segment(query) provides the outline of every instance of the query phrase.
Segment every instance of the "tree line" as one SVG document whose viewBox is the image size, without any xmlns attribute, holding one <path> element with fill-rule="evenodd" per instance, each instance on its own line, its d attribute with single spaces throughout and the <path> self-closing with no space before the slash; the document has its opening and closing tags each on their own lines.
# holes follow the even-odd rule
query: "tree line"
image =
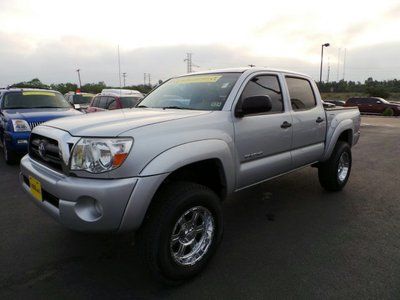
<svg viewBox="0 0 400 300">
<path fill-rule="evenodd" d="M 378 81 L 373 79 L 372 77 L 369 77 L 364 83 L 352 81 L 346 81 L 342 80 L 338 82 L 334 81 L 330 82 L 317 82 L 318 86 L 321 92 L 326 93 L 332 92 L 339 93 L 347 92 L 356 93 L 361 93 L 376 97 L 388 98 L 393 93 L 400 93 L 400 80 L 395 79 L 391 80 Z"/>
<path fill-rule="evenodd" d="M 371 96 L 387 98 L 390 97 L 391 93 L 400 93 L 400 80 L 395 79 L 391 80 L 378 81 L 370 77 L 362 83 L 359 81 L 347 81 L 317 82 L 320 92 L 325 93 L 333 92 L 338 93 L 360 93 L 367 94 Z M 56 90 L 63 94 L 71 91 L 75 91 L 78 89 L 78 85 L 74 83 L 60 83 L 47 85 L 43 83 L 37 78 L 36 78 L 29 81 L 16 83 L 9 87 L 26 88 L 36 88 Z M 105 82 L 101 81 L 97 83 L 89 83 L 82 85 L 80 90 L 83 92 L 98 94 L 103 88 L 118 88 L 116 87 L 107 86 Z M 137 90 L 143 93 L 148 93 L 153 87 L 150 85 L 140 85 L 125 86 L 124 89 L 132 89 Z"/>
<path fill-rule="evenodd" d="M 78 85 L 74 83 L 62 83 L 52 84 L 48 85 L 41 82 L 37 77 L 29 81 L 21 82 L 10 85 L 9 88 L 28 88 L 49 89 L 58 91 L 63 94 L 73 91 L 74 92 L 78 90 Z M 101 92 L 104 88 L 119 88 L 117 87 L 107 86 L 105 82 L 101 81 L 97 83 L 88 83 L 81 86 L 80 91 L 83 92 L 96 94 Z M 137 90 L 143 93 L 148 93 L 152 89 L 152 85 L 140 85 L 125 86 L 124 89 L 128 89 Z"/>
</svg>

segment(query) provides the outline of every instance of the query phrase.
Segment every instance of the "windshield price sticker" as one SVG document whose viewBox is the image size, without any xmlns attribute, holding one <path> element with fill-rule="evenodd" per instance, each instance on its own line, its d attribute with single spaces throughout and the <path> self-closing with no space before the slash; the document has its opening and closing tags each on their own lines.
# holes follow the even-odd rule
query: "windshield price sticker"
<svg viewBox="0 0 400 300">
<path fill-rule="evenodd" d="M 218 81 L 222 76 L 223 75 L 208 75 L 206 76 L 191 76 L 173 79 L 173 82 L 176 83 L 188 84 L 189 83 L 214 83 Z"/>
<path fill-rule="evenodd" d="M 25 91 L 21 93 L 25 96 L 31 95 L 46 96 L 55 96 L 55 93 L 51 92 L 35 91 Z"/>
</svg>

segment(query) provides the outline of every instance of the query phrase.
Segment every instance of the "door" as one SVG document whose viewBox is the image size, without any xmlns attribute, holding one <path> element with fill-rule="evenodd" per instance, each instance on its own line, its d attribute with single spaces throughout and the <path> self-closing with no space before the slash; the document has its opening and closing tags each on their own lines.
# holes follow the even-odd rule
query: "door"
<svg viewBox="0 0 400 300">
<path fill-rule="evenodd" d="M 236 105 L 240 105 L 241 101 L 248 97 L 266 95 L 270 96 L 272 104 L 271 110 L 265 113 L 248 115 L 234 119 L 235 139 L 235 144 L 238 163 L 237 184 L 238 189 L 257 183 L 290 170 L 291 168 L 291 153 L 290 155 L 292 137 L 291 114 L 285 103 L 279 78 L 277 75 L 269 74 L 261 74 L 254 76 L 248 80 Z"/>
<path fill-rule="evenodd" d="M 292 109 L 293 138 L 292 147 L 292 154 L 293 168 L 303 166 L 320 160 L 324 152 L 326 131 L 326 118 L 324 109 L 321 101 L 317 102 L 316 95 L 316 88 L 311 81 L 306 78 L 290 76 L 286 76 L 286 83 Z"/>
</svg>

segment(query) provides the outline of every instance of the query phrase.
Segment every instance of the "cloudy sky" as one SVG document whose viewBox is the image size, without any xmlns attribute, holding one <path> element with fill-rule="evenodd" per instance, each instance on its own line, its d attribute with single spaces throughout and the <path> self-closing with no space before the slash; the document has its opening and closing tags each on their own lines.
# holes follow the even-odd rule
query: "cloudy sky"
<svg viewBox="0 0 400 300">
<path fill-rule="evenodd" d="M 325 50 L 324 80 L 327 78 L 328 60 L 330 67 L 330 80 L 344 79 L 362 81 L 371 76 L 377 79 L 387 79 L 400 78 L 400 4 L 398 0 L 364 1 L 339 0 L 331 1 L 314 0 L 292 1 L 283 0 L 277 1 L 188 0 L 148 1 L 118 0 L 109 1 L 91 0 L 0 0 L 0 87 L 16 82 L 29 80 L 36 77 L 46 83 L 77 82 L 76 68 L 80 68 L 83 83 L 103 81 L 111 85 L 118 85 L 117 45 L 120 46 L 122 72 L 127 72 L 127 84 L 143 83 L 143 73 L 150 73 L 153 82 L 186 72 L 185 52 L 193 52 L 193 61 L 197 66 L 195 70 L 254 65 L 294 70 L 309 74 L 318 80 L 321 43 L 329 42 L 331 46 Z M 345 48 L 347 49 L 345 70 L 343 64 Z"/>
</svg>

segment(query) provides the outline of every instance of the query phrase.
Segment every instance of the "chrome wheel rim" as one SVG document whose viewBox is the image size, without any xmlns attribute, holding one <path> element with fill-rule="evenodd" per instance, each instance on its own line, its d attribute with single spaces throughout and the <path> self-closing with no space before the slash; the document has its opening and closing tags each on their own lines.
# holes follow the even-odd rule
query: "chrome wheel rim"
<svg viewBox="0 0 400 300">
<path fill-rule="evenodd" d="M 193 265 L 203 258 L 208 251 L 213 239 L 215 228 L 215 224 L 213 216 L 207 208 L 200 206 L 196 206 L 184 212 L 175 224 L 175 225 L 170 238 L 170 252 L 173 259 L 177 264 L 186 266 L 189 265 Z"/>
<path fill-rule="evenodd" d="M 338 167 L 337 174 L 338 172 L 338 178 L 340 182 L 343 182 L 346 178 L 349 172 L 350 164 L 350 158 L 348 153 L 347 152 L 343 152 L 340 157 Z"/>
</svg>

